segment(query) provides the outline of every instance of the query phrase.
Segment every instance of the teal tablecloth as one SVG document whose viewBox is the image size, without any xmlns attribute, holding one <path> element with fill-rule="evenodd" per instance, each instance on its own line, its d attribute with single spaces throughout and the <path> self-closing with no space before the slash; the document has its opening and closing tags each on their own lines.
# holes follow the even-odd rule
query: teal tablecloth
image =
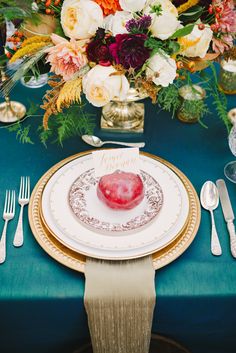
<svg viewBox="0 0 236 353">
<path fill-rule="evenodd" d="M 83 304 L 84 276 L 57 263 L 43 251 L 34 238 L 25 216 L 25 245 L 21 248 L 13 248 L 12 243 L 17 217 L 9 224 L 7 242 L 7 260 L 0 268 L 0 353 L 22 352 L 27 353 L 72 353 L 79 343 L 89 337 L 86 315 Z M 228 234 L 220 207 L 215 212 L 217 227 L 224 254 L 220 257 L 213 257 L 210 252 L 210 218 L 207 212 L 203 210 L 201 225 L 195 240 L 186 252 L 178 259 L 156 273 L 156 285 L 157 301 L 153 323 L 153 331 L 173 338 L 182 343 L 193 353 L 236 353 L 236 262 L 230 254 Z M 214 113 L 205 118 L 207 129 L 198 124 L 188 125 L 171 118 L 168 113 L 158 112 L 158 107 L 146 102 L 145 133 L 140 137 L 128 135 L 122 135 L 123 140 L 136 141 L 141 139 L 146 142 L 145 151 L 152 153 L 170 161 L 179 168 L 190 178 L 198 193 L 204 181 L 223 178 L 223 166 L 233 158 L 227 144 L 227 134 L 223 125 Z M 57 162 L 75 153 L 89 149 L 78 137 L 65 142 L 64 147 L 49 144 L 47 149 L 40 143 L 35 130 L 35 145 L 25 145 L 17 142 L 14 133 L 10 133 L 4 129 L 0 129 L 0 214 L 2 214 L 5 192 L 7 188 L 18 188 L 20 175 L 30 175 L 33 187 L 41 175 Z M 18 85 L 13 93 L 14 99 L 27 103 L 28 99 L 40 103 L 44 89 L 30 90 Z M 234 184 L 227 183 L 233 206 L 236 212 L 236 189 Z M 229 108 L 236 104 L 235 97 L 229 97 Z M 30 121 L 35 129 L 39 118 L 32 118 Z M 97 128 L 97 133 L 105 139 L 111 136 L 101 132 Z M 97 114 L 97 123 L 99 123 L 99 111 L 94 109 Z M 0 227 L 4 226 L 1 220 Z"/>
</svg>

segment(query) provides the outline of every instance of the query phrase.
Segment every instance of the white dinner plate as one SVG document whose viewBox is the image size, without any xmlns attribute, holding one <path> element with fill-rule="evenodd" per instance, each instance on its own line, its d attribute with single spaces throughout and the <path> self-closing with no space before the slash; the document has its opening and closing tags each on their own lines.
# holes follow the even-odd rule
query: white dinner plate
<svg viewBox="0 0 236 353">
<path fill-rule="evenodd" d="M 42 197 L 42 215 L 45 223 L 50 231 L 55 235 L 58 240 L 69 248 L 87 256 L 98 258 L 118 260 L 121 259 L 127 259 L 147 255 L 164 247 L 176 238 L 186 224 L 189 212 L 189 200 L 187 192 L 182 182 L 176 174 L 169 168 L 160 162 L 144 155 L 140 155 L 141 163 L 141 169 L 153 177 L 159 184 L 162 190 L 164 199 L 162 207 L 158 215 L 145 227 L 138 231 L 122 235 L 102 234 L 90 229 L 82 224 L 72 212 L 68 201 L 68 197 L 71 186 L 81 174 L 93 168 L 92 155 L 90 154 L 78 158 L 65 165 L 56 172 L 50 179 L 46 185 Z M 107 210 L 107 206 L 102 204 L 98 199 L 94 197 L 93 202 L 95 203 L 99 202 L 99 206 L 104 214 Z"/>
</svg>

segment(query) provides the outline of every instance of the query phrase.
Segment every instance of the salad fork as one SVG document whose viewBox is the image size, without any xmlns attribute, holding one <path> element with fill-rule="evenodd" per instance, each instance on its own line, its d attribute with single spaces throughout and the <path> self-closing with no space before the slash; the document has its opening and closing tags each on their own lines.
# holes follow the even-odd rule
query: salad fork
<svg viewBox="0 0 236 353">
<path fill-rule="evenodd" d="M 4 262 L 6 258 L 6 234 L 8 222 L 14 217 L 15 213 L 15 191 L 13 190 L 8 190 L 6 191 L 4 209 L 3 214 L 3 218 L 5 222 L 0 242 L 0 264 L 4 263 Z"/>
<path fill-rule="evenodd" d="M 15 247 L 19 247 L 23 245 L 24 240 L 23 233 L 23 212 L 24 206 L 28 204 L 29 203 L 30 195 L 30 178 L 28 177 L 21 177 L 20 184 L 20 188 L 19 193 L 18 202 L 21 207 L 17 226 L 16 231 L 14 237 L 13 244 Z"/>
</svg>

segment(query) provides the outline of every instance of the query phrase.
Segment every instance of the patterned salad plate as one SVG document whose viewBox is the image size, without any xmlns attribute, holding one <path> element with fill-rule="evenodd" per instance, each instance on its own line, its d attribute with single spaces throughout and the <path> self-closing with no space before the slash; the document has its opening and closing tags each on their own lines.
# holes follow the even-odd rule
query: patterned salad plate
<svg viewBox="0 0 236 353">
<path fill-rule="evenodd" d="M 97 196 L 97 187 L 99 179 L 95 177 L 95 172 L 93 168 L 80 174 L 77 180 L 73 183 L 69 193 L 69 204 L 72 211 L 83 225 L 95 231 L 110 235 L 122 235 L 138 231 L 150 223 L 158 214 L 163 204 L 163 193 L 159 184 L 151 175 L 146 172 L 141 170 L 140 173 L 144 186 L 145 194 L 143 201 L 138 206 L 131 210 L 113 210 L 102 203 Z"/>
<path fill-rule="evenodd" d="M 39 181 L 32 194 L 29 209 L 29 217 L 31 228 L 36 239 L 45 251 L 58 261 L 71 268 L 83 272 L 87 256 L 98 258 L 117 260 L 130 259 L 152 254 L 155 268 L 159 268 L 169 263 L 182 254 L 194 239 L 200 222 L 200 208 L 197 194 L 191 183 L 182 172 L 168 162 L 147 153 L 141 153 L 142 171 L 142 178 L 151 178 L 151 183 L 158 206 L 158 211 L 146 222 L 145 227 L 142 223 L 136 229 L 131 227 L 127 232 L 121 229 L 117 232 L 111 231 L 111 224 L 105 231 L 101 228 L 92 227 L 81 221 L 72 209 L 69 201 L 73 188 L 81 177 L 87 173 L 93 175 L 92 169 L 93 167 L 91 151 L 69 157 L 51 168 Z M 99 204 L 100 213 L 93 213 L 100 223 L 113 219 L 111 214 L 102 219 L 101 215 L 107 213 L 107 206 Z M 86 194 L 86 207 L 89 214 L 94 212 L 94 202 L 101 202 L 93 196 L 92 199 Z M 127 223 L 136 216 L 144 212 L 136 210 L 134 214 L 118 224 Z M 147 196 L 144 202 L 148 202 Z M 102 207 L 106 208 L 106 213 Z"/>
</svg>

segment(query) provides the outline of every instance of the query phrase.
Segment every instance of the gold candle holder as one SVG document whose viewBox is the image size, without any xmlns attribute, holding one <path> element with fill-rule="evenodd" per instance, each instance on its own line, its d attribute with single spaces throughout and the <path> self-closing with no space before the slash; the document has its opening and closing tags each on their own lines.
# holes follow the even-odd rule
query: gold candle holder
<svg viewBox="0 0 236 353">
<path fill-rule="evenodd" d="M 22 103 L 15 101 L 10 101 L 10 98 L 8 94 L 4 94 L 5 102 L 1 103 L 0 104 L 0 121 L 4 123 L 12 123 L 17 121 L 21 119 L 25 116 L 26 112 L 26 108 Z M 3 84 L 7 79 L 8 79 L 3 68 L 3 67 L 0 68 L 1 72 L 1 80 Z"/>
<path fill-rule="evenodd" d="M 236 92 L 236 60 L 229 59 L 228 61 L 224 60 L 222 60 L 220 64 L 219 83 L 219 89 L 223 91 L 226 94 L 235 94 Z"/>
<path fill-rule="evenodd" d="M 179 95 L 181 99 L 181 103 L 177 113 L 177 116 L 180 121 L 187 123 L 194 123 L 198 122 L 201 117 L 201 113 L 200 111 L 195 109 L 191 109 L 191 107 L 193 108 L 195 104 L 193 104 L 197 101 L 202 100 L 205 98 L 206 94 L 205 90 L 201 87 L 197 85 L 183 85 L 179 90 Z"/>
</svg>

